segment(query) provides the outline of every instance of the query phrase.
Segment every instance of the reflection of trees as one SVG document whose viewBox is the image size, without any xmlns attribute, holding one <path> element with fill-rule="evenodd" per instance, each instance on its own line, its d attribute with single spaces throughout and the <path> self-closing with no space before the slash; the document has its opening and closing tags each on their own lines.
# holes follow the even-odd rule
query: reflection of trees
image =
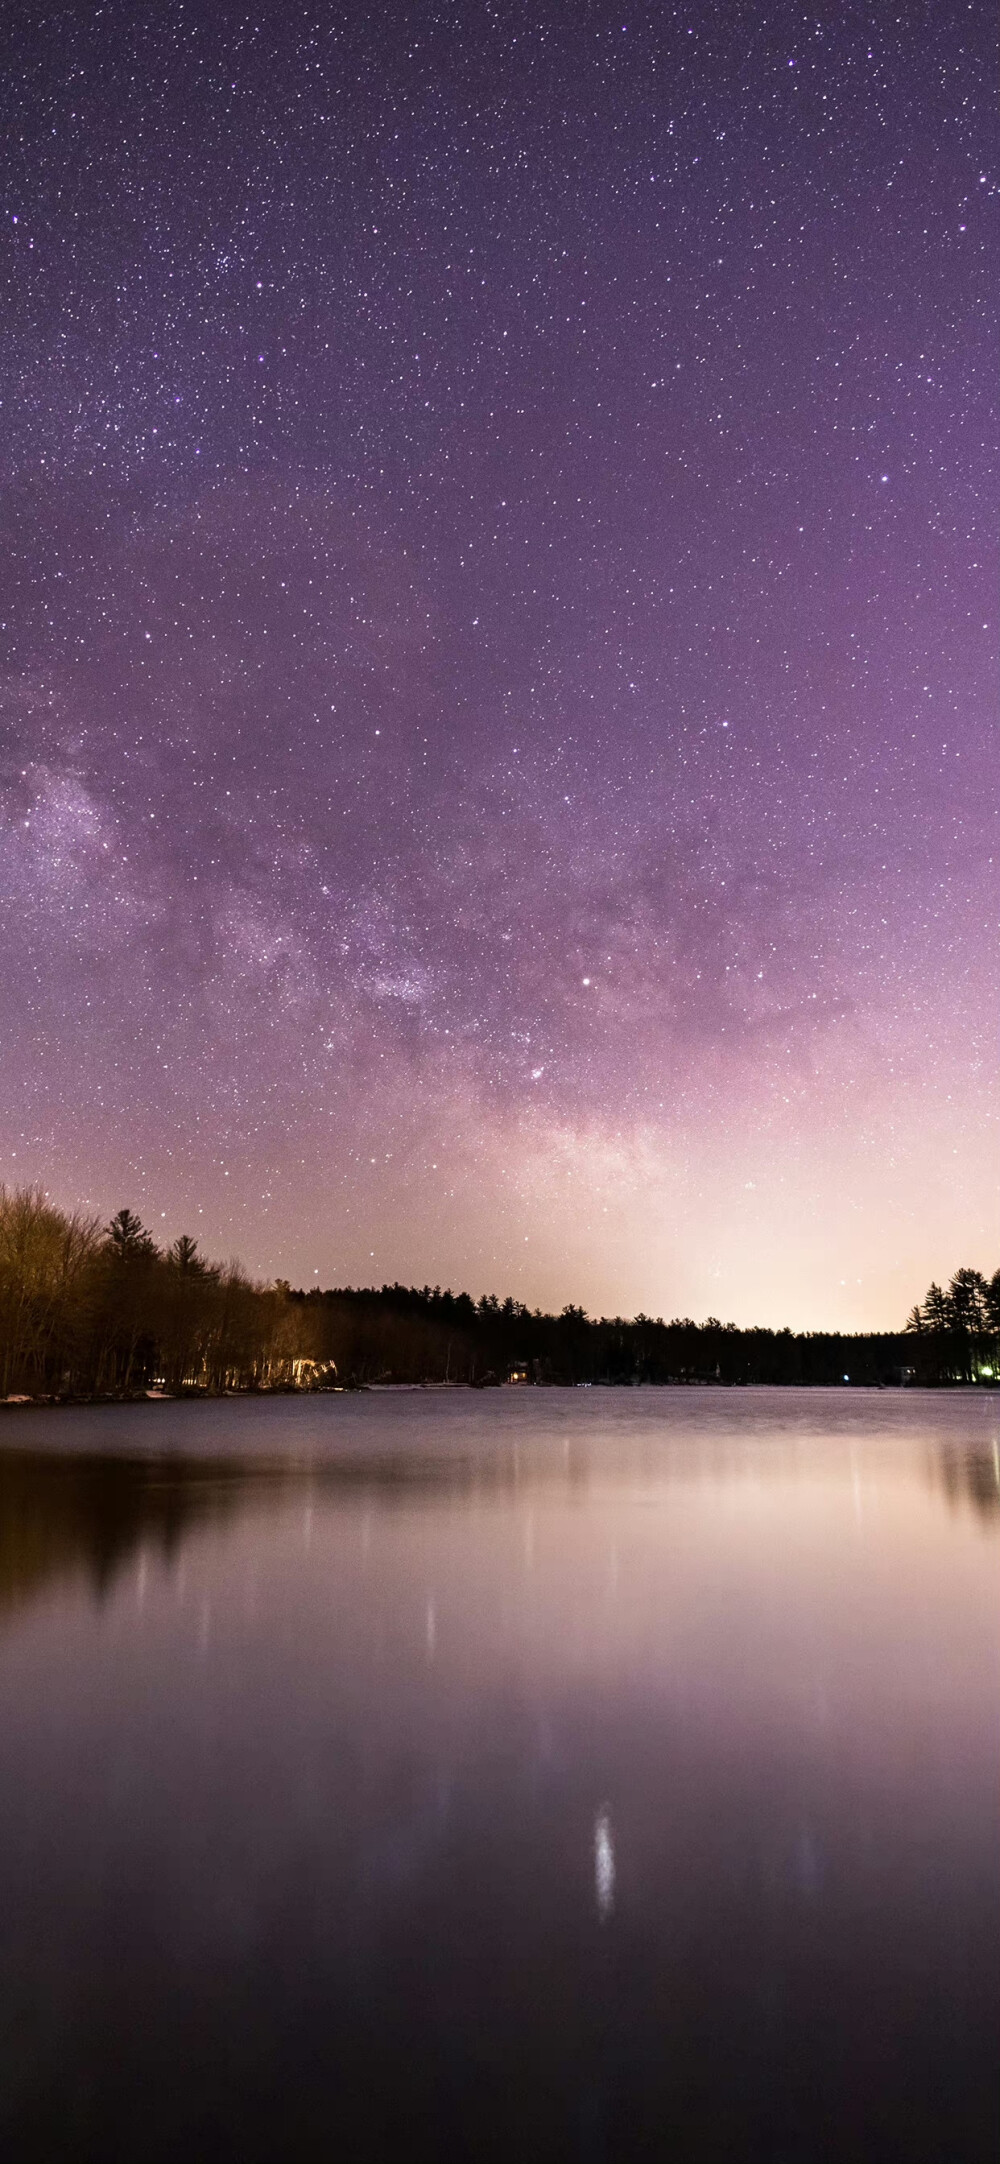
<svg viewBox="0 0 1000 2164">
<path fill-rule="evenodd" d="M 383 1502 L 421 1492 L 509 1490 L 517 1485 L 517 1465 L 508 1453 L 475 1461 L 466 1456 L 368 1457 L 314 1466 L 289 1466 L 228 1458 L 106 1456 L 99 1453 L 45 1453 L 0 1449 L 0 1620 L 57 1582 L 85 1575 L 98 1599 L 103 1597 L 132 1556 L 144 1543 L 169 1558 L 177 1554 L 185 1538 L 199 1527 L 226 1521 L 252 1501 L 279 1501 L 305 1489 L 318 1497 L 377 1492 Z"/>
<path fill-rule="evenodd" d="M 532 1464 L 530 1451 L 523 1463 L 508 1442 L 504 1448 L 466 1453 L 364 1456 L 317 1464 L 290 1466 L 228 1458 L 158 1457 L 0 1450 L 0 1620 L 58 1582 L 84 1577 L 100 1599 L 143 1544 L 170 1560 L 193 1531 L 230 1520 L 250 1503 L 277 1503 L 306 1488 L 319 1501 L 377 1496 L 383 1508 L 449 1492 L 457 1496 L 509 1494 L 521 1486 L 587 1482 L 587 1450 L 569 1465 Z M 984 1520 L 1000 1519 L 1000 1457 L 993 1443 L 940 1449 L 933 1471 L 952 1506 L 970 1505 Z M 713 1454 L 713 1472 L 719 1475 L 719 1457 Z"/>
<path fill-rule="evenodd" d="M 7 1450 L 0 1452 L 0 1614 L 23 1604 L 50 1582 L 85 1573 L 98 1597 L 104 1594 L 137 1546 L 147 1541 L 169 1557 L 195 1525 L 232 1514 L 248 1481 L 242 1467 L 203 1461 L 113 1458 L 94 1454 L 45 1455 Z"/>
<path fill-rule="evenodd" d="M 942 1450 L 938 1462 L 939 1475 L 949 1501 L 956 1505 L 967 1502 L 986 1519 L 1000 1515 L 1000 1460 L 995 1446 L 980 1446 L 961 1448 L 947 1447 Z"/>
</svg>

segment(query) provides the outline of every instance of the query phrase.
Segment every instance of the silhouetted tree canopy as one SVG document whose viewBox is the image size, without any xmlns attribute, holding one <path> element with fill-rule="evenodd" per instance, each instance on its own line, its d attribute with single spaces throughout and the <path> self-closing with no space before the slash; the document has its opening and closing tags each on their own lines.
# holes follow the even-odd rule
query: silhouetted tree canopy
<svg viewBox="0 0 1000 2164">
<path fill-rule="evenodd" d="M 994 1381 L 1000 1373 L 1000 1268 L 988 1280 L 976 1269 L 964 1267 L 956 1272 L 946 1290 L 932 1282 L 921 1306 L 913 1309 L 907 1327 L 920 1349 L 919 1367 L 929 1380 L 941 1382 Z"/>
<path fill-rule="evenodd" d="M 194 1239 L 184 1234 L 163 1254 L 133 1211 L 121 1208 L 103 1230 L 95 1219 L 58 1212 L 39 1189 L 0 1190 L 0 1395 L 122 1394 L 153 1387 L 221 1390 L 292 1386 L 315 1372 L 310 1360 L 311 1320 L 285 1289 L 252 1283 L 238 1263 L 211 1265 L 199 1255 Z"/>
<path fill-rule="evenodd" d="M 590 1318 L 578 1304 L 548 1316 L 514 1299 L 388 1284 L 378 1288 L 296 1291 L 284 1279 L 270 1285 L 252 1282 L 237 1262 L 211 1263 L 184 1234 L 162 1253 L 136 1214 L 124 1207 L 107 1223 L 55 1208 L 40 1189 L 0 1190 L 0 1396 L 121 1395 L 149 1389 L 226 1391 L 348 1384 L 446 1382 L 484 1387 L 515 1377 L 536 1384 L 704 1383 L 829 1385 L 916 1382 L 927 1385 L 994 1381 L 1000 1370 L 1000 1269 L 989 1280 L 970 1267 L 957 1270 L 946 1291 L 934 1283 L 901 1332 L 858 1335 L 736 1327 L 713 1316 L 700 1325 L 689 1318 Z"/>
</svg>

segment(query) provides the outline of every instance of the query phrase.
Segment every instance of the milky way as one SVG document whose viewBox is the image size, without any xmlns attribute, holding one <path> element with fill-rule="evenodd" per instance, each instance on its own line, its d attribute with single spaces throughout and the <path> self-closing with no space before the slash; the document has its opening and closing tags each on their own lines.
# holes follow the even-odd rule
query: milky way
<svg viewBox="0 0 1000 2164">
<path fill-rule="evenodd" d="M 603 5 L 310 8 L 113 5 L 14 14 L 3 125 L 2 712 L 3 1065 L 0 1178 L 41 1178 L 60 1202 L 137 1207 L 154 1225 L 299 1282 L 436 1281 L 602 1310 L 865 1327 L 899 1323 L 932 1274 L 998 1261 L 995 402 L 998 263 L 993 27 L 983 9 L 609 8 Z"/>
</svg>

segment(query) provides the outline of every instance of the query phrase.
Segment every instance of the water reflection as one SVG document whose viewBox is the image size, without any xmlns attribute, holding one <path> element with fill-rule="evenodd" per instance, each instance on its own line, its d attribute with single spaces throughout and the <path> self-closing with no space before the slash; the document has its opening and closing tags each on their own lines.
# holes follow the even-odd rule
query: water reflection
<svg viewBox="0 0 1000 2164">
<path fill-rule="evenodd" d="M 15 2039 L 0 2087 L 0 2152 L 73 2164 L 293 2164 L 443 2164 L 679 2157 L 687 2164 L 993 2164 L 997 2103 L 997 1499 L 991 1403 L 688 1393 L 518 1393 L 518 1403 L 221 1407 L 218 1420 L 176 1412 L 117 1422 L 115 1456 L 92 1447 L 100 1422 L 17 1423 L 40 1447 L 0 1450 L 0 1917 L 0 2032 Z"/>
<path fill-rule="evenodd" d="M 37 1454 L 8 1449 L 0 1452 L 0 1616 L 38 1596 L 54 1582 L 84 1575 L 98 1601 L 104 1599 L 138 1547 L 146 1543 L 168 1560 L 177 1556 L 184 1538 L 196 1527 L 230 1518 L 245 1497 L 253 1477 L 230 1463 L 84 1455 Z"/>
<path fill-rule="evenodd" d="M 614 1907 L 616 1870 L 614 1845 L 609 1809 L 605 1806 L 596 1815 L 594 1831 L 594 1868 L 596 1901 L 599 1918 L 604 1922 L 611 1914 Z"/>
<path fill-rule="evenodd" d="M 178 1454 L 134 1455 L 48 1449 L 43 1452 L 0 1448 L 0 1619 L 59 1581 L 84 1576 L 98 1601 L 105 1599 L 137 1550 L 145 1545 L 168 1562 L 178 1562 L 185 1539 L 199 1530 L 226 1522 L 248 1507 L 283 1503 L 305 1489 L 304 1546 L 309 1550 L 316 1497 L 371 1493 L 386 1499 L 422 1492 L 495 1493 L 517 1485 L 515 1460 L 478 1465 L 466 1458 L 423 1456 L 417 1462 L 377 1457 L 318 1465 Z M 434 1602 L 428 1598 L 426 1631 L 429 1652 L 434 1646 Z M 365 1539 L 371 1541 L 371 1518 L 365 1520 Z"/>
<path fill-rule="evenodd" d="M 985 1520 L 1000 1518 L 1000 1445 L 995 1438 L 989 1446 L 948 1447 L 941 1450 L 937 1460 L 937 1476 L 950 1502 L 954 1504 L 969 1504 Z"/>
<path fill-rule="evenodd" d="M 561 1469 L 550 1458 L 522 1464 L 522 1447 L 518 1442 L 476 1455 L 465 1452 L 343 1456 L 331 1462 L 160 1453 L 0 1449 L 0 1617 L 43 1591 L 52 1582 L 84 1574 L 97 1598 L 103 1600 L 136 1549 L 146 1543 L 168 1560 L 177 1558 L 188 1534 L 224 1522 L 255 1502 L 260 1507 L 305 1489 L 304 1543 L 310 1546 L 315 1498 L 358 1491 L 387 1500 L 417 1493 L 496 1496 L 519 1490 L 525 1479 L 550 1487 Z M 976 1443 L 948 1439 L 925 1461 L 928 1481 L 956 1507 L 967 1505 L 985 1522 L 1000 1522 L 1000 1442 L 993 1436 Z M 681 1452 L 668 1461 L 640 1446 L 625 1469 L 678 1483 L 710 1479 L 718 1487 L 734 1474 L 757 1481 L 762 1472 L 751 1445 L 715 1441 L 709 1460 Z M 606 1465 L 593 1458 L 591 1439 L 565 1437 L 560 1450 L 562 1479 L 573 1492 L 585 1491 L 593 1477 L 606 1478 Z M 853 1513 L 860 1524 L 864 1513 L 865 1456 L 854 1446 L 849 1454 Z M 528 1510 L 523 1533 L 525 1568 L 532 1569 L 536 1517 Z M 426 1644 L 432 1658 L 436 1634 L 434 1598 L 427 1595 Z M 617 1587 L 619 1563 L 616 1544 L 608 1548 L 608 1589 Z M 370 1544 L 372 1519 L 365 1513 L 363 1539 Z"/>
</svg>

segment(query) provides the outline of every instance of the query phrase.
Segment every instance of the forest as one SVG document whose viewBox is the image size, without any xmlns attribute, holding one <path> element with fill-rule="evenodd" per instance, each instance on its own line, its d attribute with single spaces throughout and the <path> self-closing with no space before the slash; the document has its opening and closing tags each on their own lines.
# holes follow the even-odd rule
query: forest
<svg viewBox="0 0 1000 2164">
<path fill-rule="evenodd" d="M 934 1283 L 899 1333 L 846 1334 L 743 1328 L 711 1318 L 592 1318 L 575 1305 L 554 1316 L 490 1294 L 479 1299 L 430 1286 L 295 1291 L 287 1282 L 255 1283 L 237 1262 L 211 1263 L 188 1235 L 162 1250 L 134 1213 L 123 1207 L 109 1223 L 55 1207 L 40 1188 L 0 1189 L 0 1400 L 13 1401 L 410 1385 L 784 1384 L 869 1386 L 991 1384 L 1000 1377 L 1000 1269 L 989 1279 L 969 1267 L 958 1270 L 946 1289 Z"/>
</svg>

